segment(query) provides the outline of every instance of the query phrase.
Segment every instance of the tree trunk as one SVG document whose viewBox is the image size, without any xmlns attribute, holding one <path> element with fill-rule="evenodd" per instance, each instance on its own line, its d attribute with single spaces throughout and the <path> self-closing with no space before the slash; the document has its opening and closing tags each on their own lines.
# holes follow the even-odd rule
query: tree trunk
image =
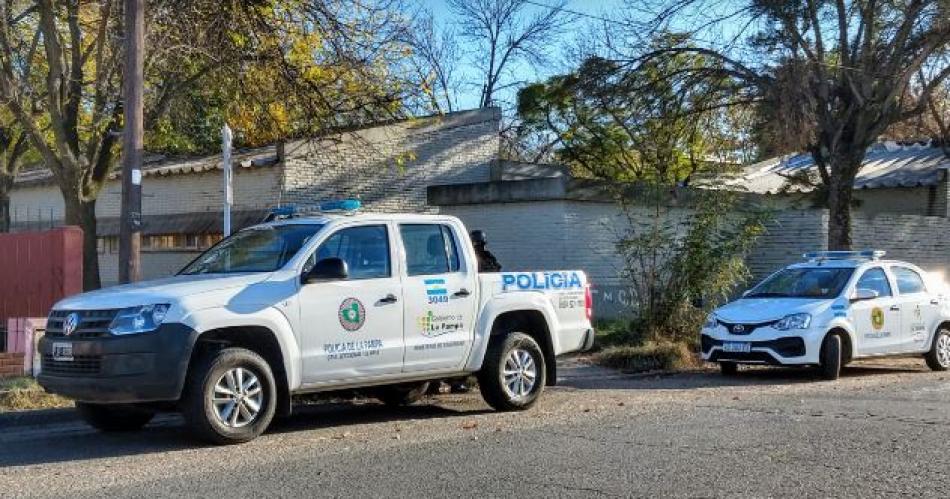
<svg viewBox="0 0 950 499">
<path fill-rule="evenodd" d="M 11 231 L 10 198 L 10 191 L 12 188 L 13 181 L 12 177 L 0 173 L 0 233 L 5 233 Z"/>
<path fill-rule="evenodd" d="M 853 186 L 848 182 L 832 181 L 828 188 L 828 207 L 829 211 L 828 230 L 828 250 L 852 250 L 851 227 L 851 205 L 853 193 Z"/>
<path fill-rule="evenodd" d="M 839 150 L 839 154 L 832 156 L 829 162 L 829 166 L 832 173 L 827 186 L 827 206 L 829 210 L 828 233 L 828 250 L 851 250 L 853 241 L 851 236 L 853 192 L 855 179 L 863 163 L 867 147 L 860 145 L 851 145 L 844 151 Z"/>
<path fill-rule="evenodd" d="M 95 214 L 95 200 L 83 202 L 79 200 L 79 194 L 63 192 L 65 203 L 65 224 L 79 226 L 83 232 L 83 291 L 98 290 L 101 286 L 99 271 L 97 240 L 97 226 Z"/>
</svg>

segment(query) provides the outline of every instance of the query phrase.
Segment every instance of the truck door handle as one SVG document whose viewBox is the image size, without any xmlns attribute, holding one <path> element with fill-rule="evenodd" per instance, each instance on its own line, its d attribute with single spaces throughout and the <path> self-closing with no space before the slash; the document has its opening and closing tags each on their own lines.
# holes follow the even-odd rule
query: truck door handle
<svg viewBox="0 0 950 499">
<path fill-rule="evenodd" d="M 461 298 L 470 296 L 470 292 L 467 289 L 463 288 L 457 292 L 453 294 L 453 297 Z"/>
<path fill-rule="evenodd" d="M 939 305 L 939 303 L 940 303 L 938 299 L 932 299 L 930 302 L 930 304 L 935 305 Z"/>
<path fill-rule="evenodd" d="M 897 305 L 892 305 L 890 308 L 891 311 L 900 311 L 900 307 Z"/>
<path fill-rule="evenodd" d="M 398 300 L 396 296 L 392 294 L 388 294 L 388 295 L 381 299 L 379 301 L 380 304 L 392 304 L 397 302 Z"/>
</svg>

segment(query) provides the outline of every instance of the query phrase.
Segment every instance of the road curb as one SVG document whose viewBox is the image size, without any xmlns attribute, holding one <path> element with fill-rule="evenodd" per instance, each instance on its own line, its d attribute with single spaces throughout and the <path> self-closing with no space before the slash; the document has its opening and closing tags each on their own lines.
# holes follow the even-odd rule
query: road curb
<svg viewBox="0 0 950 499">
<path fill-rule="evenodd" d="M 53 409 L 31 410 L 4 412 L 0 414 L 0 428 L 31 426 L 35 426 L 61 423 L 79 421 L 78 414 L 71 408 L 63 408 L 59 409 Z"/>
</svg>

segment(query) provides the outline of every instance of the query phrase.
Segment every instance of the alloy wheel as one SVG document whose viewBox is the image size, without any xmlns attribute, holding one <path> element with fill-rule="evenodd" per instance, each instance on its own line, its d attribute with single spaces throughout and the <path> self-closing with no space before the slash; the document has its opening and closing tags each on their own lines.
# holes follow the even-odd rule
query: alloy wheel
<svg viewBox="0 0 950 499">
<path fill-rule="evenodd" d="M 518 399 L 526 397 L 531 393 L 535 385 L 537 378 L 537 364 L 529 351 L 517 348 L 511 351 L 506 360 L 503 370 L 503 385 L 508 396 L 512 399 Z"/>
<path fill-rule="evenodd" d="M 239 366 L 228 370 L 215 383 L 212 395 L 212 403 L 219 421 L 226 426 L 233 428 L 245 427 L 255 421 L 262 410 L 264 393 L 259 378 L 250 370 Z"/>
<path fill-rule="evenodd" d="M 938 362 L 944 367 L 950 367 L 950 335 L 943 333 L 938 337 L 937 342 L 936 350 Z"/>
</svg>

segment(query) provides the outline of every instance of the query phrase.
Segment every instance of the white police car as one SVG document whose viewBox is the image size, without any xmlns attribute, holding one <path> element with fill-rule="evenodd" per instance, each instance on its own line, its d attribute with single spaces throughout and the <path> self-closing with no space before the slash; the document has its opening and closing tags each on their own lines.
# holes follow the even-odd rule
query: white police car
<svg viewBox="0 0 950 499">
<path fill-rule="evenodd" d="M 707 319 L 701 331 L 702 359 L 719 363 L 724 374 L 734 374 L 740 364 L 803 365 L 819 366 L 824 379 L 837 379 L 842 366 L 854 359 L 872 357 L 922 355 L 931 369 L 942 371 L 950 368 L 950 305 L 941 282 L 937 282 L 919 268 L 906 262 L 883 260 L 884 251 L 843 252 L 831 251 L 806 254 L 804 262 L 791 265 L 771 275 L 740 298 L 717 309 Z"/>
</svg>

